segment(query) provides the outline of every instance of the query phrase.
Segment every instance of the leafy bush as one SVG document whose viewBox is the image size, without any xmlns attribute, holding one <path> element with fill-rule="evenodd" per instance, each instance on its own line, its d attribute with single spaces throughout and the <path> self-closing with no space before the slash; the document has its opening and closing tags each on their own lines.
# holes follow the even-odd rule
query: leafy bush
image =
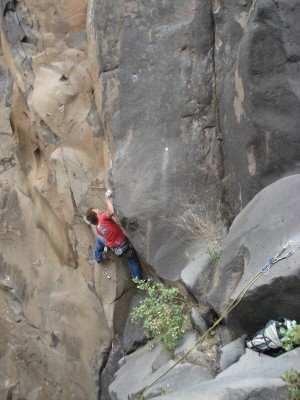
<svg viewBox="0 0 300 400">
<path fill-rule="evenodd" d="M 283 378 L 285 381 L 291 384 L 291 386 L 289 389 L 289 396 L 291 400 L 300 400 L 300 373 L 294 370 L 289 370 L 284 373 Z"/>
<path fill-rule="evenodd" d="M 134 323 L 140 318 L 144 319 L 144 327 L 146 336 L 151 339 L 161 342 L 164 349 L 169 350 L 173 350 L 176 346 L 179 340 L 183 338 L 186 329 L 190 321 L 188 313 L 192 306 L 186 294 L 181 292 L 176 287 L 169 288 L 160 283 L 155 282 L 151 280 L 143 281 L 136 280 L 137 287 L 147 292 L 146 298 L 142 300 L 138 306 L 134 308 L 131 314 L 131 318 Z"/>
<path fill-rule="evenodd" d="M 283 336 L 284 337 L 279 340 L 281 340 L 282 346 L 286 351 L 290 351 L 291 350 L 295 347 L 300 345 L 300 325 L 295 322 L 297 321 L 292 321 L 292 325 L 290 329 L 280 328 L 280 332 Z"/>
</svg>

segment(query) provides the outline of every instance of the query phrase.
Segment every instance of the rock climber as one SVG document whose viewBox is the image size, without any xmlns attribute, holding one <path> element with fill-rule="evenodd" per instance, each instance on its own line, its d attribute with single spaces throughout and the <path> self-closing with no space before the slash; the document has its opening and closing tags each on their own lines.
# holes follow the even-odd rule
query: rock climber
<svg viewBox="0 0 300 400">
<path fill-rule="evenodd" d="M 112 192 L 108 190 L 105 195 L 107 206 L 107 211 L 101 214 L 98 209 L 93 208 L 89 208 L 86 213 L 86 220 L 93 225 L 95 225 L 98 236 L 96 240 L 94 255 L 94 259 L 100 264 L 102 260 L 105 247 L 110 248 L 118 257 L 127 256 L 128 264 L 132 278 L 143 280 L 142 269 L 137 256 L 126 236 L 116 222 L 111 218 L 114 216 L 115 212 L 111 197 Z"/>
</svg>

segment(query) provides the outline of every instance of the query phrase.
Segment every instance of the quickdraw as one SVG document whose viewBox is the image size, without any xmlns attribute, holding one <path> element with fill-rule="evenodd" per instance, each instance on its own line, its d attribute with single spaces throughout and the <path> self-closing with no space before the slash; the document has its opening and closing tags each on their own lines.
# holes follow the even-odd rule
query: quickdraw
<svg viewBox="0 0 300 400">
<path fill-rule="evenodd" d="M 295 250 L 293 250 L 289 251 L 286 255 L 282 256 L 282 255 L 285 251 L 292 243 L 292 241 L 288 241 L 286 244 L 279 253 L 278 252 L 275 256 L 270 258 L 268 264 L 266 264 L 262 269 L 261 267 L 260 271 L 263 275 L 267 275 L 271 268 L 271 266 L 284 259 L 286 259 L 292 255 L 293 253 L 294 255 Z"/>
</svg>

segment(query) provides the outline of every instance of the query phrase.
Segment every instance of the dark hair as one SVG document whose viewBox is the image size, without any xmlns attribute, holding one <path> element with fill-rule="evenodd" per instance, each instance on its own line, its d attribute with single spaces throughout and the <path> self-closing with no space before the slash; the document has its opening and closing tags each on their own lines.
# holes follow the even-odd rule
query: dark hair
<svg viewBox="0 0 300 400">
<path fill-rule="evenodd" d="M 86 212 L 86 217 L 87 221 L 94 225 L 97 225 L 98 221 L 98 217 L 95 211 L 93 211 L 93 208 L 89 208 Z"/>
</svg>

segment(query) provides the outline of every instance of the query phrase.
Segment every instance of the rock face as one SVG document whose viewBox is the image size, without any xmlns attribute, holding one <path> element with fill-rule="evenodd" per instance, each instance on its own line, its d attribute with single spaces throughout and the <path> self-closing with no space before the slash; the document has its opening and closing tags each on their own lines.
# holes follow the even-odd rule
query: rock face
<svg viewBox="0 0 300 400">
<path fill-rule="evenodd" d="M 85 23 L 87 3 L 65 1 L 55 5 L 32 2 L 2 1 L 1 5 L 0 102 L 1 135 L 0 158 L 0 236 L 1 371 L 0 398 L 55 399 L 95 399 L 99 391 L 98 379 L 110 344 L 109 323 L 99 298 L 93 290 L 93 283 L 99 281 L 88 261 L 90 247 L 94 240 L 93 233 L 88 226 L 80 221 L 80 208 L 95 200 L 105 188 L 104 181 L 103 130 L 93 102 L 91 80 L 89 75 L 86 52 Z M 93 194 L 93 185 L 100 188 Z"/>
<path fill-rule="evenodd" d="M 220 128 L 223 135 L 224 157 L 228 187 L 228 196 L 231 206 L 236 210 L 242 209 L 258 191 L 279 179 L 289 175 L 299 173 L 299 115 L 296 111 L 299 107 L 300 96 L 299 87 L 299 71 L 298 67 L 300 51 L 298 37 L 300 27 L 294 22 L 300 17 L 300 5 L 298 0 L 273 2 L 272 0 L 252 1 L 245 0 L 228 3 L 221 1 L 215 2 L 216 50 L 216 71 L 219 102 Z"/>
<path fill-rule="evenodd" d="M 215 119 L 214 69 L 213 56 L 214 42 L 213 21 L 209 3 L 195 0 L 187 1 L 177 0 L 167 5 L 157 1 L 135 3 L 114 1 L 107 2 L 92 1 L 88 20 L 89 26 L 90 52 L 97 55 L 95 63 L 100 66 L 91 71 L 96 85 L 97 106 L 114 148 L 111 182 L 115 190 L 116 200 L 123 225 L 143 257 L 162 277 L 176 280 L 186 260 L 185 252 L 187 233 L 178 231 L 169 221 L 183 211 L 182 201 L 196 198 L 201 204 L 213 196 L 219 197 L 221 192 L 222 160 Z M 183 240 L 177 240 L 178 234 Z"/>
<path fill-rule="evenodd" d="M 130 380 L 126 364 L 118 372 L 116 381 L 112 383 L 114 357 L 110 353 L 112 335 L 118 335 L 128 354 L 145 341 L 140 329 L 133 334 L 128 315 L 130 308 L 139 298 L 130 279 L 126 260 L 116 260 L 111 254 L 101 267 L 92 261 L 95 233 L 82 217 L 89 205 L 105 209 L 104 193 L 109 186 L 114 190 L 116 216 L 134 245 L 147 272 L 170 283 L 184 286 L 199 302 L 210 303 L 209 314 L 220 313 L 254 271 L 289 238 L 298 249 L 299 237 L 295 222 L 299 216 L 296 195 L 299 185 L 299 30 L 300 0 L 238 0 L 234 2 L 190 0 L 157 1 L 84 0 L 36 1 L 2 0 L 0 4 L 0 298 L 1 352 L 0 397 L 4 399 L 94 399 L 106 396 L 121 399 L 123 382 Z M 257 284 L 226 322 L 236 335 L 245 329 L 253 331 L 273 313 L 299 319 L 299 266 L 294 256 L 269 273 L 262 284 Z M 220 266 L 210 258 L 206 235 L 192 236 L 188 226 L 178 223 L 187 216 L 188 205 L 197 205 L 205 212 L 221 213 L 230 220 L 242 210 L 232 227 L 225 244 Z M 198 395 L 198 385 L 191 387 L 188 377 L 200 374 L 204 380 L 216 381 L 208 369 L 190 363 L 177 367 L 172 379 L 179 394 L 177 373 L 184 373 L 186 385 Z M 286 385 L 276 374 L 268 382 L 256 381 L 262 398 L 275 390 L 279 400 L 286 394 Z M 154 373 L 149 368 L 135 389 L 140 391 Z M 226 390 L 226 380 L 220 380 L 215 392 L 218 399 Z M 200 313 L 194 321 L 200 331 L 207 322 Z M 234 393 L 241 395 L 240 384 L 233 379 Z M 153 370 L 161 368 L 163 364 L 155 358 Z M 247 394 L 254 391 L 252 382 L 247 382 Z M 157 386 L 151 396 L 157 396 L 161 389 Z M 108 280 L 103 273 L 104 268 L 113 279 Z M 249 310 L 255 316 L 250 325 Z M 105 366 L 107 375 L 99 376 Z"/>
</svg>

